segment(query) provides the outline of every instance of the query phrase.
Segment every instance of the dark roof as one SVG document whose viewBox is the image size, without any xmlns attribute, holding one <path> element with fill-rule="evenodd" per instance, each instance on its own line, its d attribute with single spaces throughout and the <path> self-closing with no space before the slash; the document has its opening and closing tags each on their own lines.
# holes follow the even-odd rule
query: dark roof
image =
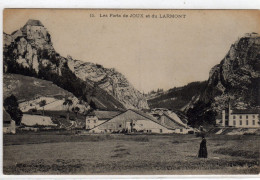
<svg viewBox="0 0 260 180">
<path fill-rule="evenodd" d="M 230 114 L 259 114 L 260 112 L 260 110 L 256 109 L 236 109 L 232 110 L 232 113 Z"/>
<path fill-rule="evenodd" d="M 99 111 L 94 111 L 87 115 L 88 116 L 95 116 L 99 119 L 97 120 L 107 120 L 111 119 L 121 113 L 123 112 L 117 111 L 101 111 L 97 110 Z"/>
</svg>

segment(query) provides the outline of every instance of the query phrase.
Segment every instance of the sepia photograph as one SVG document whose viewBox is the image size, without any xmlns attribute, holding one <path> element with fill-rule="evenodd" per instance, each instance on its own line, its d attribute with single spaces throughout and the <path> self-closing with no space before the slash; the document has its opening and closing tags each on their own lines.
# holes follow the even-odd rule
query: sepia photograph
<svg viewBox="0 0 260 180">
<path fill-rule="evenodd" d="M 173 10 L 115 9 L 10 9 L 3 10 L 3 58 L 2 62 L 3 102 L 2 108 L 3 116 L 3 150 L 2 167 L 4 175 L 259 175 L 260 143 L 260 10 Z"/>
</svg>

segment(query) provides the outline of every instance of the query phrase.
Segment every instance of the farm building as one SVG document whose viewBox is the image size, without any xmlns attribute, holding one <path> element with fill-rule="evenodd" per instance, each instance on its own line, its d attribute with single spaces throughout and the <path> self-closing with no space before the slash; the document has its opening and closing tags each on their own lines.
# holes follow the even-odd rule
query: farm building
<svg viewBox="0 0 260 180">
<path fill-rule="evenodd" d="M 10 115 L 4 110 L 3 111 L 3 132 L 4 134 L 9 133 L 15 134 L 16 132 L 16 128 L 15 121 L 11 119 Z"/>
<path fill-rule="evenodd" d="M 86 116 L 86 129 L 91 129 L 111 119 L 121 113 L 123 112 L 117 111 L 105 111 L 97 110 L 95 111 L 94 111 L 90 113 Z"/>
<path fill-rule="evenodd" d="M 91 129 L 90 132 L 93 133 L 104 133 L 123 132 L 133 132 L 154 133 L 174 133 L 175 131 L 174 129 L 169 126 L 161 124 L 158 120 L 151 116 L 142 112 L 135 110 L 129 110 L 117 115 L 113 118 L 107 121 L 106 121 L 98 126 Z"/>
<path fill-rule="evenodd" d="M 162 113 L 164 114 L 161 114 L 157 120 L 158 120 L 160 124 L 167 126 L 169 128 L 174 129 L 174 131 L 175 133 L 186 134 L 190 131 L 193 131 L 193 129 L 188 126 L 186 125 L 188 124 L 184 124 L 175 113 L 171 113 L 169 114 L 165 112 Z"/>
<path fill-rule="evenodd" d="M 257 109 L 240 109 L 242 110 L 234 109 L 234 110 L 230 108 L 230 105 L 229 108 L 226 110 L 224 110 L 222 111 L 222 115 L 221 126 L 225 127 L 227 126 L 231 127 L 248 128 L 259 128 L 260 126 L 259 121 L 259 117 L 260 111 Z"/>
</svg>

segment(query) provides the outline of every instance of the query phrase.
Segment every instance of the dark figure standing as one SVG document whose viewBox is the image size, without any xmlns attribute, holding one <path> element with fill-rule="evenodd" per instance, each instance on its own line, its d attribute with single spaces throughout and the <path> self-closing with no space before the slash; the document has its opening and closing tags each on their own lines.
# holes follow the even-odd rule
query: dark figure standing
<svg viewBox="0 0 260 180">
<path fill-rule="evenodd" d="M 207 158 L 208 154 L 207 153 L 206 140 L 204 136 L 202 136 L 202 140 L 200 144 L 200 148 L 198 156 L 200 158 Z"/>
</svg>

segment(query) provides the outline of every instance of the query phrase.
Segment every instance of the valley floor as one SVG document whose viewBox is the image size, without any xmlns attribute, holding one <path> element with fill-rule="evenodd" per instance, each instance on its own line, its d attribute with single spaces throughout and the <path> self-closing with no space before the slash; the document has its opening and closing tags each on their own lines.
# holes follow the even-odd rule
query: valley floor
<svg viewBox="0 0 260 180">
<path fill-rule="evenodd" d="M 4 174 L 93 174 L 97 175 L 106 174 L 117 174 L 115 175 L 130 174 L 134 175 L 143 174 L 163 174 L 167 175 L 182 174 L 259 174 L 259 148 L 260 136 L 251 136 L 253 135 L 241 136 L 213 135 L 206 138 L 209 158 L 205 159 L 201 159 L 197 158 L 201 138 L 195 137 L 195 135 L 73 135 L 68 133 L 44 132 L 32 133 L 10 135 L 4 135 L 3 158 L 3 166 Z"/>
</svg>

